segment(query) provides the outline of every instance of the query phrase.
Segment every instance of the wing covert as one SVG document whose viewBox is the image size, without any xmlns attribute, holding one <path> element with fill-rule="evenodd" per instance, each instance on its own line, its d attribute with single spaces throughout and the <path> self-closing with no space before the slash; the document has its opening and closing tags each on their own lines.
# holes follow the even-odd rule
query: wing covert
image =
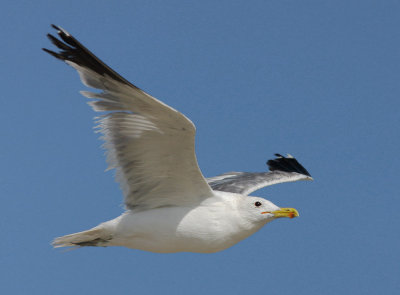
<svg viewBox="0 0 400 295">
<path fill-rule="evenodd" d="M 266 163 L 271 171 L 267 172 L 258 172 L 254 173 L 248 172 L 230 172 L 211 178 L 207 178 L 207 181 L 213 190 L 237 193 L 247 195 L 255 191 L 264 187 L 279 183 L 288 182 L 292 182 L 300 180 L 313 180 L 313 179 L 306 169 L 292 156 L 285 157 L 279 154 L 274 154 L 278 157 Z"/>
<path fill-rule="evenodd" d="M 212 191 L 203 176 L 198 166 L 194 149 L 195 127 L 191 121 L 179 112 L 146 93 L 122 77 L 105 64 L 67 32 L 59 27 L 53 25 L 62 41 L 49 34 L 48 39 L 61 50 L 57 52 L 46 49 L 42 50 L 65 62 L 77 70 L 84 85 L 101 90 L 99 93 L 87 91 L 80 92 L 85 96 L 94 99 L 88 103 L 96 112 L 106 112 L 97 119 L 97 127 L 105 142 L 104 146 L 107 151 L 107 161 L 110 169 L 116 168 L 116 179 L 120 182 L 124 195 L 125 204 L 128 208 L 141 210 L 164 206 L 181 205 L 198 202 L 212 195 Z"/>
</svg>

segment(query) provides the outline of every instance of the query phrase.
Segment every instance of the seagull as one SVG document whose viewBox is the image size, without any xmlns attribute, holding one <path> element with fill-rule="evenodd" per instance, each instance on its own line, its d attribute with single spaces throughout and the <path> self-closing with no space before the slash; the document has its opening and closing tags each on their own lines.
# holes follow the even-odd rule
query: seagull
<svg viewBox="0 0 400 295">
<path fill-rule="evenodd" d="M 299 216 L 298 211 L 293 208 L 281 208 L 264 198 L 248 196 L 252 192 L 273 184 L 303 180 L 313 180 L 308 171 L 293 157 L 276 154 L 276 158 L 268 161 L 269 171 L 257 173 L 243 172 L 230 172 L 215 177 L 205 178 L 199 168 L 195 153 L 195 125 L 181 113 L 145 92 L 128 81 L 104 63 L 64 29 L 52 24 L 59 37 L 48 34 L 50 41 L 58 48 L 57 52 L 43 48 L 44 51 L 73 67 L 78 73 L 83 84 L 100 92 L 81 91 L 82 95 L 92 99 L 88 104 L 97 112 L 103 113 L 97 120 L 97 127 L 102 136 L 107 154 L 108 169 L 116 169 L 116 179 L 122 188 L 126 210 L 119 217 L 102 223 L 88 230 L 56 238 L 51 244 L 55 247 L 68 247 L 77 248 L 89 246 L 120 246 L 147 251 L 161 253 L 187 252 L 212 253 L 224 250 L 255 233 L 270 221 L 283 217 L 293 218 Z"/>
</svg>

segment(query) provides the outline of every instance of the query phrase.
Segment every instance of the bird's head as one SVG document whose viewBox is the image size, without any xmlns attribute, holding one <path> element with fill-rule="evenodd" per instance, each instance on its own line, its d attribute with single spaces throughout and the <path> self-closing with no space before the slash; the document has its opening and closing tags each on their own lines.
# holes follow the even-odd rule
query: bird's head
<svg viewBox="0 0 400 295">
<path fill-rule="evenodd" d="M 249 219 L 254 222 L 268 222 L 273 220 L 277 218 L 285 217 L 292 218 L 300 216 L 298 212 L 295 208 L 281 208 L 277 206 L 271 202 L 265 199 L 258 197 L 244 197 L 240 203 L 240 210 L 245 217 L 245 218 Z"/>
</svg>

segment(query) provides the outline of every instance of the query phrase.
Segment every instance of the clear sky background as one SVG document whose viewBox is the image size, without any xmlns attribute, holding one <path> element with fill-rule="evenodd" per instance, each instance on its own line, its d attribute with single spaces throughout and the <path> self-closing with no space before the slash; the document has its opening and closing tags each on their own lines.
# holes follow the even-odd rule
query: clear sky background
<svg viewBox="0 0 400 295">
<path fill-rule="evenodd" d="M 0 294 L 246 294 L 394 294 L 400 289 L 399 177 L 400 75 L 400 1 L 281 1 L 47 1 L 3 1 L 1 5 L 1 50 L 0 59 L 1 87 L 1 121 Z M 93 131 L 93 113 L 77 91 L 84 89 L 74 70 L 41 51 L 42 47 L 53 48 L 46 37 L 52 23 L 62 26 L 128 80 L 187 115 L 197 126 L 197 154 L 200 166 L 206 177 L 229 171 L 265 171 L 265 161 L 277 152 L 293 154 L 309 171 L 316 181 L 281 184 L 255 192 L 280 206 L 298 208 L 301 218 L 276 220 L 249 238 L 229 249 L 215 254 L 157 254 L 123 248 L 87 248 L 66 252 L 52 249 L 50 242 L 54 237 L 86 229 L 117 216 L 123 211 L 121 193 L 113 178 L 113 172 L 104 172 L 106 166 L 98 137 Z"/>
</svg>

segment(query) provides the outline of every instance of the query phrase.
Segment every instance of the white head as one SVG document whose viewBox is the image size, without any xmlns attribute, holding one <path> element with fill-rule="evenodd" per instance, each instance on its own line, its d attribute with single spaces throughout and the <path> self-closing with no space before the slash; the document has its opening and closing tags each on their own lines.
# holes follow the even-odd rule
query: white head
<svg viewBox="0 0 400 295">
<path fill-rule="evenodd" d="M 299 216 L 297 210 L 293 208 L 281 208 L 277 206 L 271 202 L 265 199 L 258 197 L 250 197 L 246 196 L 240 200 L 238 205 L 241 215 L 252 222 L 257 223 L 266 223 L 271 221 L 277 218 L 283 217 L 287 217 L 292 218 Z"/>
</svg>

